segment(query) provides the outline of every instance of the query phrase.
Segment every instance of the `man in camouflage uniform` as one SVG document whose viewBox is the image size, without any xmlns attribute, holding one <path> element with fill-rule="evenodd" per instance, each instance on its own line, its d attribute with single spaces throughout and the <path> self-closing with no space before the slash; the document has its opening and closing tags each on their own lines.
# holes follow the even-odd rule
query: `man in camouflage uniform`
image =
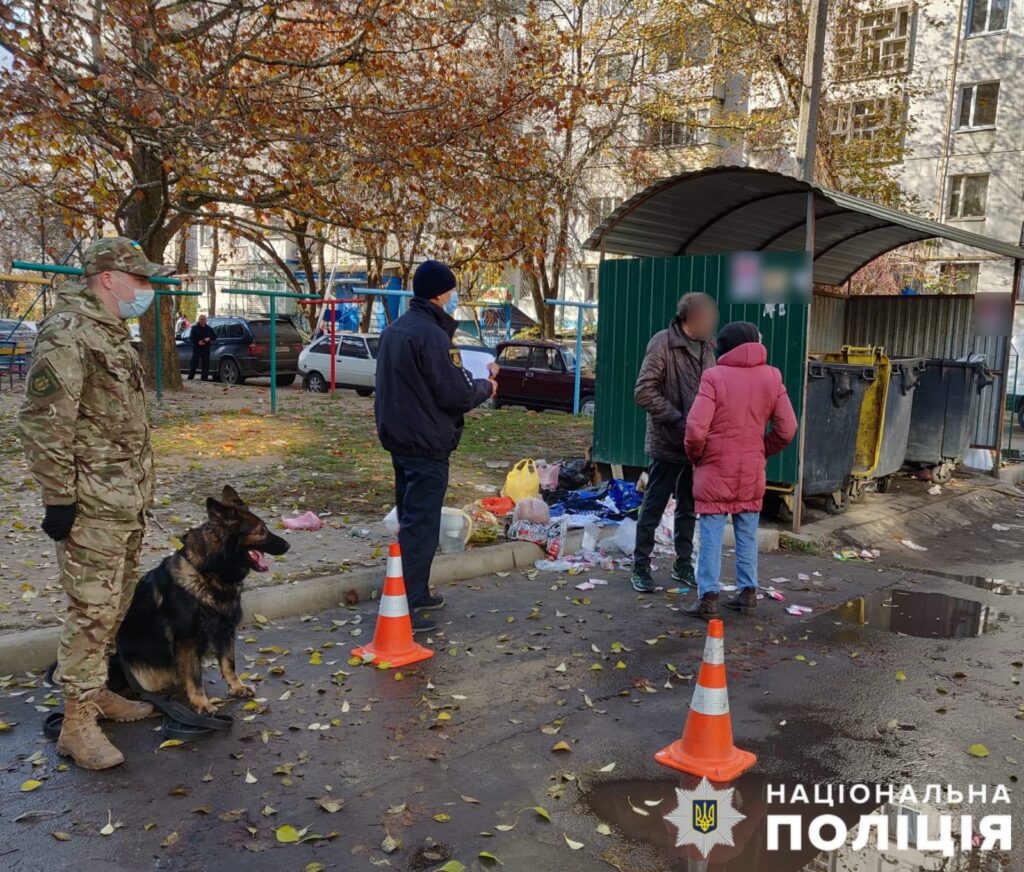
<svg viewBox="0 0 1024 872">
<path fill-rule="evenodd" d="M 116 633 L 129 607 L 138 576 L 138 558 L 143 537 L 144 513 L 153 499 L 154 475 L 141 366 L 124 319 L 140 315 L 154 298 L 149 277 L 169 274 L 174 269 L 149 262 L 138 243 L 122 237 L 101 239 L 90 246 L 83 256 L 84 278 L 68 281 L 58 289 L 55 309 L 41 324 L 28 377 L 25 403 L 19 415 L 18 430 L 32 473 L 42 488 L 46 514 L 41 528 L 54 540 L 68 607 L 59 647 L 57 678 L 63 686 L 67 708 L 56 750 L 86 769 L 105 769 L 120 764 L 124 758 L 99 729 L 98 718 L 130 722 L 153 714 L 152 705 L 126 700 L 106 688 L 108 660 L 114 650 Z"/>
</svg>

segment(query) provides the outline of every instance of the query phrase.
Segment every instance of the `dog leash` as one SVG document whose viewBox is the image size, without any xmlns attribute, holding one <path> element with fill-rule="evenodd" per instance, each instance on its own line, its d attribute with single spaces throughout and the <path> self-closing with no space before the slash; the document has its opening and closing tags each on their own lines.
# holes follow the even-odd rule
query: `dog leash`
<svg viewBox="0 0 1024 872">
<path fill-rule="evenodd" d="M 230 729 L 234 719 L 228 715 L 203 715 L 169 697 L 144 690 L 117 654 L 111 660 L 120 670 L 129 688 L 142 700 L 149 703 L 165 714 L 159 731 L 164 738 L 191 741 Z M 53 740 L 58 739 L 63 723 L 64 711 L 57 711 L 48 715 L 44 721 L 43 732 L 46 737 Z M 56 684 L 54 675 L 57 665 L 55 661 L 46 671 L 45 680 L 51 684 Z"/>
</svg>

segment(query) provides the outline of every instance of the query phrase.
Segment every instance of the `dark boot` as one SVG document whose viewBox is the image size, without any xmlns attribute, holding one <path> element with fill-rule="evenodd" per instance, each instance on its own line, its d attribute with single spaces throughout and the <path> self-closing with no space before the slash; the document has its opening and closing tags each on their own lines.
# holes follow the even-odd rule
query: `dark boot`
<svg viewBox="0 0 1024 872">
<path fill-rule="evenodd" d="M 743 588 L 738 592 L 737 596 L 731 598 L 724 603 L 725 607 L 742 613 L 746 615 L 751 615 L 755 613 L 757 602 L 757 592 L 755 588 Z"/>
<path fill-rule="evenodd" d="M 694 603 L 682 612 L 686 616 L 692 617 L 707 621 L 718 616 L 718 605 L 719 595 L 716 593 L 708 593 L 694 602 Z"/>
</svg>

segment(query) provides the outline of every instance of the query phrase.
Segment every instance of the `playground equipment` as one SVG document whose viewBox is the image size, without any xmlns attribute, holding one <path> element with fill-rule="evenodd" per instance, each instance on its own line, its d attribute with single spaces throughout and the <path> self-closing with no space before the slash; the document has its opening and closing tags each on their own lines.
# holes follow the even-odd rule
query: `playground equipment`
<svg viewBox="0 0 1024 872">
<path fill-rule="evenodd" d="M 580 411 L 580 393 L 582 361 L 582 340 L 584 321 L 584 311 L 588 309 L 598 309 L 598 303 L 594 303 L 546 299 L 544 304 L 556 307 L 575 308 L 577 312 L 574 385 L 573 414 L 578 416 Z"/>
</svg>

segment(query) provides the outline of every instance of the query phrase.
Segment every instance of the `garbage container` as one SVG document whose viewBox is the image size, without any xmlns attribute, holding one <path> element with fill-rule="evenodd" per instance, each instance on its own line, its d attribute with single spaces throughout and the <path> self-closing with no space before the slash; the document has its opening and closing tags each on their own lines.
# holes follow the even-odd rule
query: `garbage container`
<svg viewBox="0 0 1024 872">
<path fill-rule="evenodd" d="M 847 491 L 854 462 L 864 391 L 875 381 L 877 374 L 875 365 L 847 364 L 824 360 L 811 359 L 808 370 L 803 468 L 803 496 L 825 496 L 825 510 L 831 514 L 840 514 L 847 509 Z"/>
<path fill-rule="evenodd" d="M 874 480 L 877 491 L 884 493 L 888 488 L 890 479 L 903 465 L 910 425 L 914 393 L 920 373 L 924 370 L 924 358 L 888 358 L 883 347 L 866 347 L 844 346 L 840 352 L 820 355 L 823 360 L 854 365 L 873 365 L 876 369 L 876 378 L 866 386 L 863 397 L 853 465 L 848 493 L 851 500 L 856 501 L 863 497 L 866 486 Z"/>
<path fill-rule="evenodd" d="M 975 425 L 980 395 L 982 391 L 992 385 L 994 380 L 982 361 L 967 362 L 938 358 L 926 360 L 926 368 L 919 380 L 915 392 L 905 459 L 906 463 L 931 469 L 932 481 L 945 484 L 951 478 L 956 465 L 969 448 Z"/>
</svg>

